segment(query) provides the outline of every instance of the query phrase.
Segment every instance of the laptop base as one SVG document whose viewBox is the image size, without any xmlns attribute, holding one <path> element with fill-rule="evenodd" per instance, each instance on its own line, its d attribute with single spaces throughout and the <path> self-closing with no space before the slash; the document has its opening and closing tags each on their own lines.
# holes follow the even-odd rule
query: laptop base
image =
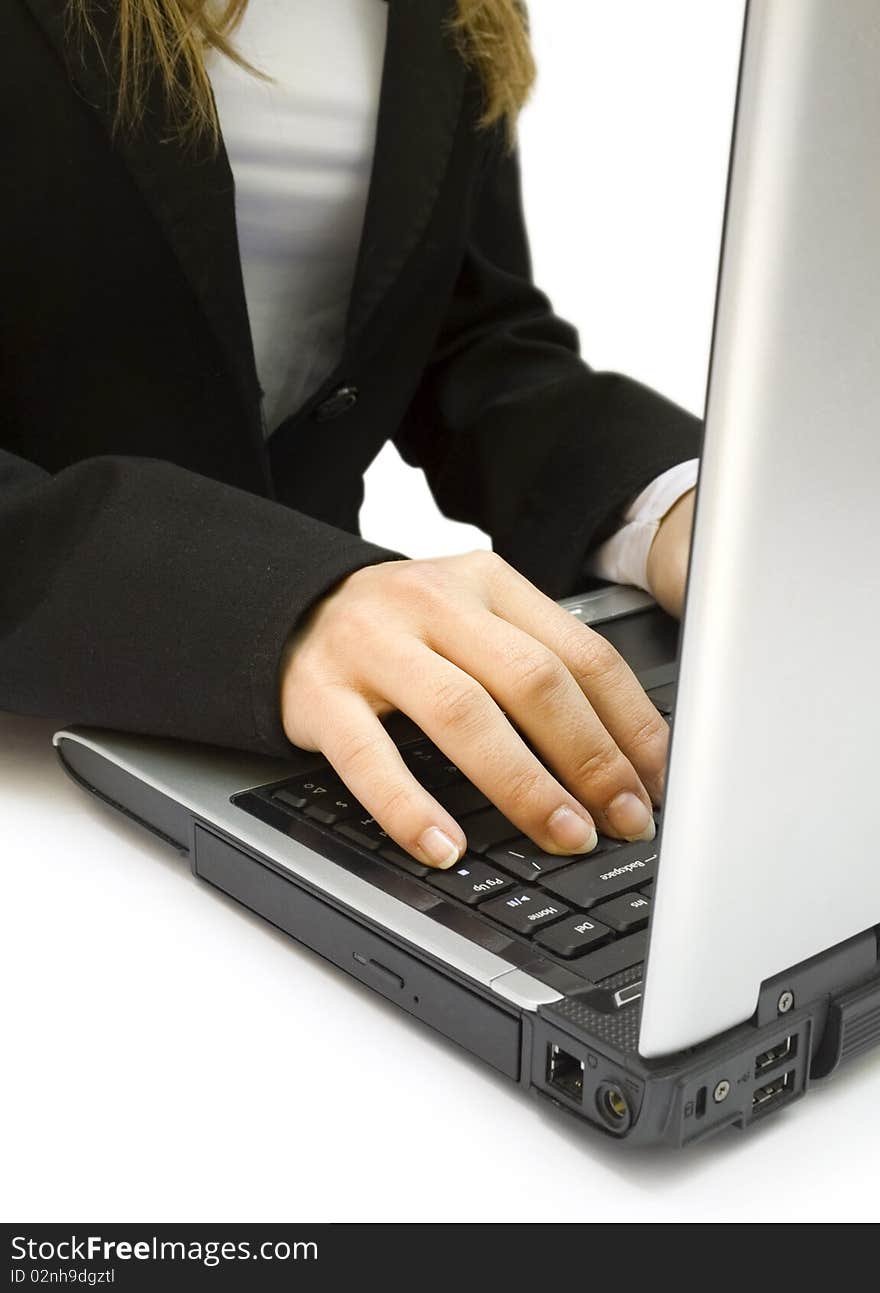
<svg viewBox="0 0 880 1293">
<path fill-rule="evenodd" d="M 552 1000 L 536 1000 L 529 975 L 499 960 L 499 974 L 485 982 L 360 911 L 217 824 L 207 797 L 201 814 L 195 801 L 186 804 L 129 767 L 118 746 L 160 750 L 166 744 L 74 729 L 57 734 L 56 743 L 63 767 L 81 785 L 149 830 L 189 859 L 195 876 L 230 896 L 511 1079 L 607 1135 L 634 1146 L 680 1146 L 695 1143 L 729 1126 L 746 1127 L 798 1100 L 813 1084 L 880 1042 L 880 974 L 877 933 L 873 928 L 765 985 L 753 1019 L 700 1046 L 662 1060 L 644 1061 L 637 1050 L 641 1002 L 634 986 L 642 979 L 642 965 L 633 966 L 573 992 L 546 992 Z M 332 853 L 330 837 L 303 824 L 311 856 Z M 279 765 L 273 760 L 253 760 L 255 783 L 277 779 Z M 222 753 L 194 750 L 197 763 L 222 760 Z"/>
</svg>

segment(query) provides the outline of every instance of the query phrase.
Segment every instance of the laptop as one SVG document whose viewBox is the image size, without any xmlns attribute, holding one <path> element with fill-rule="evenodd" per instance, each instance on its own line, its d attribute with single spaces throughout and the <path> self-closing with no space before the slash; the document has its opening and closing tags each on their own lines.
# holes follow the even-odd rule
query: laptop
<svg viewBox="0 0 880 1293">
<path fill-rule="evenodd" d="M 875 838 L 880 600 L 880 269 L 880 11 L 875 0 L 750 0 L 746 13 L 690 575 L 682 630 L 640 591 L 607 585 L 562 604 L 619 648 L 672 728 L 667 790 L 654 842 L 603 841 L 588 857 L 547 857 L 521 835 L 404 716 L 387 720 L 407 764 L 463 824 L 469 852 L 451 872 L 428 871 L 394 845 L 317 755 L 295 752 L 285 761 L 73 726 L 53 738 L 64 767 L 82 786 L 147 828 L 187 859 L 196 878 L 223 891 L 520 1085 L 608 1136 L 631 1144 L 681 1146 L 773 1116 L 880 1041 L 880 875 Z"/>
</svg>

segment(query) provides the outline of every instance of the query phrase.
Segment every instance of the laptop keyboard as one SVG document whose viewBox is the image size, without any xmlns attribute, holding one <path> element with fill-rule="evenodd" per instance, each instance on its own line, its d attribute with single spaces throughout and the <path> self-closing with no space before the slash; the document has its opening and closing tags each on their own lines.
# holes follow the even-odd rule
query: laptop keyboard
<svg viewBox="0 0 880 1293">
<path fill-rule="evenodd" d="M 645 956 L 658 842 L 629 843 L 600 836 L 597 848 L 588 855 L 562 856 L 546 853 L 523 834 L 424 736 L 400 746 L 403 759 L 415 776 L 460 823 L 468 839 L 467 852 L 457 865 L 446 872 L 425 867 L 399 848 L 354 798 L 330 766 L 234 796 L 235 804 L 279 829 L 308 843 L 309 827 L 330 835 L 337 846 L 327 852 L 336 861 L 345 854 L 349 868 L 561 991 L 573 991 L 638 965 Z M 671 718 L 676 684 L 668 684 L 648 691 L 660 712 Z"/>
</svg>

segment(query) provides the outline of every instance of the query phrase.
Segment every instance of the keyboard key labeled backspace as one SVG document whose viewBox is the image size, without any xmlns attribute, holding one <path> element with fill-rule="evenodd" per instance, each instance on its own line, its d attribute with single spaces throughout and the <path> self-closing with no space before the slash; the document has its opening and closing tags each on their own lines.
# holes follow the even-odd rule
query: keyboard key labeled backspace
<svg viewBox="0 0 880 1293">
<path fill-rule="evenodd" d="M 480 908 L 481 912 L 518 933 L 526 935 L 569 914 L 569 909 L 561 903 L 536 890 L 519 888 L 509 894 L 484 903 Z"/>
<path fill-rule="evenodd" d="M 578 862 L 555 874 L 542 878 L 541 884 L 565 901 L 575 907 L 587 910 L 621 893 L 644 886 L 655 877 L 657 855 L 656 844 L 652 843 L 626 846 L 611 851 L 597 858 Z"/>
</svg>

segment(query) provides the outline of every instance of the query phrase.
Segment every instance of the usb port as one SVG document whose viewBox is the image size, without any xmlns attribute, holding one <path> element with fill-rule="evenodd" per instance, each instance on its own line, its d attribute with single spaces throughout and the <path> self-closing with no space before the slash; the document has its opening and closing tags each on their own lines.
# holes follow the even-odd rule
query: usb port
<svg viewBox="0 0 880 1293">
<path fill-rule="evenodd" d="M 775 1079 L 755 1089 L 752 1100 L 753 1112 L 763 1112 L 779 1102 L 793 1090 L 795 1079 L 795 1071 L 791 1070 L 784 1075 Z"/>
<path fill-rule="evenodd" d="M 755 1077 L 759 1077 L 765 1072 L 775 1067 L 784 1061 L 795 1056 L 797 1051 L 797 1035 L 787 1037 L 775 1045 L 758 1054 L 755 1061 Z"/>
<path fill-rule="evenodd" d="M 580 1102 L 583 1097 L 584 1063 L 555 1044 L 548 1046 L 547 1065 L 547 1079 L 548 1085 L 558 1090 L 574 1101 Z"/>
</svg>

